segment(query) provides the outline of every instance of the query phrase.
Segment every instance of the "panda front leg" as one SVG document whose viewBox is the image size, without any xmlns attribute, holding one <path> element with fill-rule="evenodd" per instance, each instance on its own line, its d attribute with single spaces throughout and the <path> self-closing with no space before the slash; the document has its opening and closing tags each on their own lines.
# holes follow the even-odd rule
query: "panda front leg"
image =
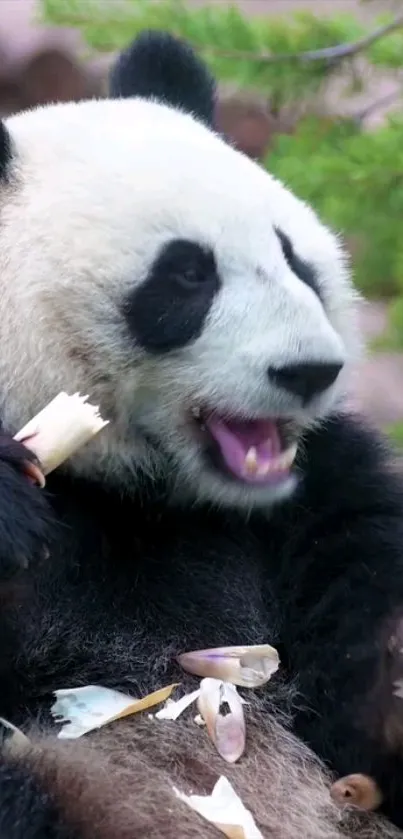
<svg viewBox="0 0 403 839">
<path fill-rule="evenodd" d="M 382 797 L 381 809 L 398 827 L 403 828 L 403 699 L 399 695 L 398 683 L 403 677 L 403 521 L 399 514 L 378 514 L 374 508 L 369 515 L 352 515 L 344 518 L 342 528 L 333 534 L 331 526 L 322 529 L 322 537 L 312 541 L 313 548 L 308 556 L 298 556 L 298 562 L 307 569 L 305 584 L 298 593 L 298 608 L 290 617 L 287 647 L 288 666 L 297 677 L 301 696 L 300 706 L 295 719 L 295 730 L 339 777 L 357 773 L 367 775 L 375 780 Z"/>
<path fill-rule="evenodd" d="M 23 582 L 24 570 L 42 554 L 49 538 L 51 526 L 51 511 L 44 495 L 29 479 L 29 463 L 35 463 L 34 455 L 10 436 L 0 431 L 0 676 L 3 709 L 8 707 L 18 693 L 18 686 L 10 679 L 19 651 L 18 634 L 9 621 L 9 607 Z M 73 832 L 69 832 L 61 822 L 49 795 L 36 777 L 30 765 L 10 758 L 3 747 L 0 753 L 0 837 L 7 839 L 75 839 Z"/>
<path fill-rule="evenodd" d="M 34 455 L 23 445 L 2 431 L 0 425 L 0 686 L 0 717 L 12 713 L 15 706 L 25 702 L 24 674 L 17 674 L 23 630 L 29 621 L 28 617 L 31 598 L 31 587 L 37 565 L 44 557 L 56 524 L 45 493 L 29 478 L 29 465 L 37 463 Z M 24 602 L 27 608 L 27 613 L 24 621 Z"/>
</svg>

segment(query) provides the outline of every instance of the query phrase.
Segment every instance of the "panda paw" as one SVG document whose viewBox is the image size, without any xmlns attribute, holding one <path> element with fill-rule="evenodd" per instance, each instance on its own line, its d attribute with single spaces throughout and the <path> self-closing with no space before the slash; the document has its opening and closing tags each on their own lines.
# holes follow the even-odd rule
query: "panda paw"
<svg viewBox="0 0 403 839">
<path fill-rule="evenodd" d="M 33 481 L 36 471 L 40 474 L 35 456 L 23 444 L 16 441 L 10 436 L 0 430 L 0 582 L 7 580 L 20 569 L 26 568 L 31 559 L 42 554 L 49 539 L 51 514 L 46 498 L 42 490 Z"/>
</svg>

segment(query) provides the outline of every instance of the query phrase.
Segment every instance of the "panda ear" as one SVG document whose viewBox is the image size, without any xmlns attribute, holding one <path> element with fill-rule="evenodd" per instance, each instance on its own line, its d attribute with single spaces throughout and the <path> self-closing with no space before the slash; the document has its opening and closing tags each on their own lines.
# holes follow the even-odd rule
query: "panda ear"
<svg viewBox="0 0 403 839">
<path fill-rule="evenodd" d="M 11 139 L 7 128 L 2 120 L 0 120 L 0 182 L 6 180 L 8 175 L 10 164 L 12 157 L 12 152 Z"/>
<path fill-rule="evenodd" d="M 145 31 L 118 58 L 111 71 L 109 88 L 110 96 L 114 98 L 123 98 L 140 97 L 156 100 L 191 114 L 209 126 L 213 127 L 215 104 L 215 83 L 206 66 L 196 55 L 189 45 L 165 32 Z"/>
</svg>

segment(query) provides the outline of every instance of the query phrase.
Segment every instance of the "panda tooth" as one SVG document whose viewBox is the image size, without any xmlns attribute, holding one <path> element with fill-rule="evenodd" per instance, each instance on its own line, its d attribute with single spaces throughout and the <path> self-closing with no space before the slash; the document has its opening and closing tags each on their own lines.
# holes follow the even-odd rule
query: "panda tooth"
<svg viewBox="0 0 403 839">
<path fill-rule="evenodd" d="M 286 466 L 289 467 L 293 462 L 296 456 L 298 447 L 296 442 L 289 447 L 285 453 L 284 457 L 286 461 Z"/>
<path fill-rule="evenodd" d="M 289 468 L 293 462 L 295 458 L 297 450 L 297 444 L 292 444 L 281 456 L 279 459 L 279 467 L 283 469 Z"/>
<path fill-rule="evenodd" d="M 271 462 L 267 462 L 258 466 L 256 473 L 258 477 L 262 477 L 266 476 L 270 472 L 273 467 Z"/>
<path fill-rule="evenodd" d="M 194 418 L 196 419 L 200 419 L 201 413 L 200 408 L 192 408 L 191 412 Z"/>
<path fill-rule="evenodd" d="M 250 474 L 256 474 L 261 467 L 258 466 L 257 455 L 257 448 L 253 446 L 249 448 L 249 449 L 245 457 L 245 463 L 246 471 Z"/>
</svg>

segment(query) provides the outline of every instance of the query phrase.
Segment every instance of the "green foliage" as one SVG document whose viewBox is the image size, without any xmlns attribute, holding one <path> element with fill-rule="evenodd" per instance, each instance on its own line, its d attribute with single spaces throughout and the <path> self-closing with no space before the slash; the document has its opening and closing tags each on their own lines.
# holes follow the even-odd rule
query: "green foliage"
<svg viewBox="0 0 403 839">
<path fill-rule="evenodd" d="M 399 454 L 401 455 L 403 448 L 403 422 L 396 422 L 385 429 L 389 435 L 392 441 L 396 446 Z"/>
<path fill-rule="evenodd" d="M 317 93 L 337 68 L 337 64 L 318 59 L 312 61 L 299 58 L 300 53 L 331 47 L 338 44 L 357 40 L 367 34 L 367 29 L 359 24 L 353 15 L 342 14 L 331 18 L 316 16 L 306 12 L 277 18 L 245 17 L 235 5 L 215 4 L 197 8 L 189 7 L 183 0 L 58 0 L 42 0 L 43 19 L 49 23 L 78 27 L 89 45 L 96 50 L 111 51 L 125 46 L 129 39 L 145 28 L 161 28 L 184 37 L 198 49 L 219 79 L 223 81 L 235 81 L 239 86 L 255 88 L 269 93 L 270 99 L 279 107 Z M 375 43 L 370 49 L 377 64 L 395 66 L 398 54 L 403 54 L 403 31 L 389 35 L 391 44 L 388 50 Z"/>
<path fill-rule="evenodd" d="M 246 17 L 234 6 L 216 3 L 195 9 L 180 0 L 41 0 L 44 21 L 80 28 L 88 47 L 98 51 L 112 51 L 123 47 L 143 28 L 161 28 L 185 38 L 200 52 L 220 81 L 234 83 L 237 87 L 259 91 L 266 96 L 273 111 L 292 106 L 298 114 L 301 104 L 313 106 L 326 91 L 326 85 L 342 65 L 347 74 L 347 93 L 357 91 L 362 83 L 362 64 L 355 59 L 363 55 L 373 66 L 400 71 L 403 66 L 403 21 L 378 38 L 361 45 L 373 30 L 374 24 L 363 26 L 353 15 L 341 14 L 329 18 L 303 13 L 275 18 Z M 366 294 L 397 298 L 391 309 L 392 341 L 403 343 L 403 237 L 400 230 L 403 212 L 403 117 L 399 115 L 375 131 L 364 132 L 358 120 L 304 116 L 293 135 L 278 135 L 266 163 L 267 167 L 316 208 L 325 220 L 340 232 L 352 246 L 357 283 Z M 314 51 L 335 48 L 332 61 Z M 385 16 L 375 26 L 387 25 L 393 18 Z M 346 44 L 347 50 L 336 49 Z"/>
<path fill-rule="evenodd" d="M 355 272 L 358 285 L 368 295 L 380 294 L 387 296 L 403 293 L 403 237 L 401 233 L 401 220 L 403 216 L 403 117 L 388 120 L 384 126 L 375 132 L 363 133 L 353 120 L 328 120 L 310 117 L 301 121 L 294 136 L 279 135 L 267 160 L 268 168 L 297 192 L 299 196 L 310 202 L 325 220 L 353 244 Z"/>
</svg>

